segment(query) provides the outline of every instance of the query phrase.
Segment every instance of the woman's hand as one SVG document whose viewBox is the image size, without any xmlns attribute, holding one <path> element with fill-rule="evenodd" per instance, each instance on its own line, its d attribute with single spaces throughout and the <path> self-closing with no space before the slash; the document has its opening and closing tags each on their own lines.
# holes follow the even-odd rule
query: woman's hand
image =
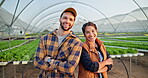
<svg viewBox="0 0 148 78">
<path fill-rule="evenodd" d="M 105 65 L 113 65 L 113 60 L 110 58 L 103 61 L 104 63 L 105 61 Z"/>
<path fill-rule="evenodd" d="M 110 57 L 109 59 L 107 59 L 101 62 L 99 62 L 99 69 L 97 70 L 100 70 L 106 66 L 107 65 L 113 65 L 113 61 Z"/>
<path fill-rule="evenodd" d="M 97 72 L 94 73 L 100 73 L 105 72 L 109 69 L 104 65 L 113 65 L 113 61 L 110 57 L 109 59 L 107 59 L 99 63 L 100 65 L 100 66 Z"/>
</svg>

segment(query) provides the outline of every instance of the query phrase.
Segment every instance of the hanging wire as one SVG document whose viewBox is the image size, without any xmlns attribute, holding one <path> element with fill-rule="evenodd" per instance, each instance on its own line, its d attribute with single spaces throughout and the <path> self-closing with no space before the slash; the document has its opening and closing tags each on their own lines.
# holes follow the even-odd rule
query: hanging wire
<svg viewBox="0 0 148 78">
<path fill-rule="evenodd" d="M 123 65 L 125 69 L 127 74 L 127 78 L 131 78 L 129 77 L 129 73 L 127 69 L 127 68 L 121 58 L 118 58 L 121 62 Z"/>
</svg>

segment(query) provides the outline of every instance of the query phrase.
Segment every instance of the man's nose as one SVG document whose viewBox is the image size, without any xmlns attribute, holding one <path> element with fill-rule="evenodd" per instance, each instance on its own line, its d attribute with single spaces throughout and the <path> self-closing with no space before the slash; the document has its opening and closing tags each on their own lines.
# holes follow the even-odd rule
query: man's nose
<svg viewBox="0 0 148 78">
<path fill-rule="evenodd" d="M 68 19 L 66 19 L 66 21 L 68 24 L 70 20 Z"/>
</svg>

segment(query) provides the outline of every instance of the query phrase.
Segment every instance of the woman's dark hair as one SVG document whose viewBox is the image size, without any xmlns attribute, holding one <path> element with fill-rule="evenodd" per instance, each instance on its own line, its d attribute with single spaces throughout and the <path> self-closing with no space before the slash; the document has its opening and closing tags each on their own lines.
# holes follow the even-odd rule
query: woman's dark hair
<svg viewBox="0 0 148 78">
<path fill-rule="evenodd" d="M 84 35 L 85 31 L 86 26 L 93 26 L 97 31 L 97 29 L 96 25 L 92 22 L 88 22 L 84 24 L 83 23 L 82 31 Z"/>
</svg>

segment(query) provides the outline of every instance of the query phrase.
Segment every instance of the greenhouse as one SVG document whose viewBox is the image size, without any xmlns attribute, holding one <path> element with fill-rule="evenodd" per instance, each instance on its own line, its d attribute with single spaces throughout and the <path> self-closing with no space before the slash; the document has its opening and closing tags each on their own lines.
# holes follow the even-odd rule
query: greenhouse
<svg viewBox="0 0 148 78">
<path fill-rule="evenodd" d="M 148 67 L 148 61 L 145 59 L 148 59 L 148 0 L 107 0 L 109 1 L 103 0 L 0 0 L 0 78 L 37 78 L 39 74 L 40 69 L 35 68 L 33 63 L 36 54 L 36 50 L 42 36 L 48 34 L 54 30 L 59 28 L 60 24 L 59 20 L 60 16 L 64 9 L 71 7 L 75 8 L 77 12 L 77 16 L 74 25 L 71 30 L 77 35 L 82 42 L 86 40 L 84 35 L 82 31 L 82 27 L 84 23 L 89 22 L 93 22 L 98 27 L 97 34 L 98 32 L 97 38 L 104 42 L 107 51 L 112 59 L 114 63 L 112 69 L 108 73 L 109 78 L 118 78 L 120 75 L 120 78 L 146 78 L 147 76 L 148 70 L 146 70 Z M 76 75 L 79 72 L 76 70 Z"/>
</svg>

